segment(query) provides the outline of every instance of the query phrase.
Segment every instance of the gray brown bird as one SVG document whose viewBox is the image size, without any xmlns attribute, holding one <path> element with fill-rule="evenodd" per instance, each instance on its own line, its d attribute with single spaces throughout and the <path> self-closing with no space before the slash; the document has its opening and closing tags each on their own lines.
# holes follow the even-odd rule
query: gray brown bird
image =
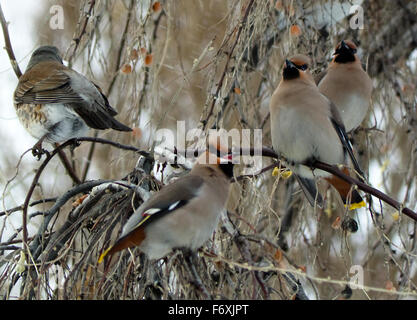
<svg viewBox="0 0 417 320">
<path fill-rule="evenodd" d="M 84 136 L 89 128 L 100 129 L 110 128 L 121 131 L 131 131 L 132 129 L 114 119 L 117 112 L 110 105 L 106 97 L 98 86 L 79 73 L 63 65 L 62 60 L 56 47 L 52 46 L 42 46 L 34 51 L 24 74 L 19 78 L 19 82 L 14 93 L 14 103 L 19 120 L 32 136 L 39 140 L 33 150 L 41 151 L 42 142 L 59 143 L 69 139 Z"/>
<path fill-rule="evenodd" d="M 360 170 L 351 148 L 343 123 L 337 110 L 333 103 L 319 91 L 309 70 L 310 60 L 306 55 L 296 55 L 285 61 L 282 78 L 271 98 L 270 105 L 271 133 L 273 146 L 276 152 L 287 161 L 288 165 L 296 174 L 301 187 L 312 205 L 316 199 L 320 202 L 321 198 L 318 194 L 314 180 L 315 176 L 328 178 L 339 192 L 345 204 L 350 201 L 350 204 L 363 204 L 363 200 L 357 191 L 353 190 L 349 196 L 350 185 L 340 179 L 336 179 L 328 173 L 321 170 L 312 170 L 310 166 L 314 161 L 321 161 L 332 165 L 341 164 L 347 164 L 347 156 L 348 154 L 356 170 Z"/>
<path fill-rule="evenodd" d="M 360 60 L 357 54 L 357 47 L 352 41 L 346 40 L 342 40 L 336 47 L 333 59 L 329 65 L 324 75 L 318 84 L 320 92 L 327 96 L 337 107 L 347 132 L 355 129 L 361 124 L 365 117 L 370 104 L 372 89 L 372 81 L 363 68 Z"/>
<path fill-rule="evenodd" d="M 218 154 L 214 155 L 215 163 L 210 164 L 207 151 L 200 156 L 190 172 L 186 175 L 163 187 L 160 191 L 155 193 L 137 209 L 128 220 L 124 227 L 120 238 L 110 247 L 102 253 L 99 259 L 99 264 L 105 256 L 113 254 L 126 248 L 137 247 L 151 259 L 160 259 L 176 248 L 194 250 L 202 246 L 210 237 L 217 226 L 219 218 L 226 205 L 231 177 L 233 177 L 233 166 L 230 155 L 224 155 Z M 215 148 L 222 152 L 221 148 Z"/>
</svg>

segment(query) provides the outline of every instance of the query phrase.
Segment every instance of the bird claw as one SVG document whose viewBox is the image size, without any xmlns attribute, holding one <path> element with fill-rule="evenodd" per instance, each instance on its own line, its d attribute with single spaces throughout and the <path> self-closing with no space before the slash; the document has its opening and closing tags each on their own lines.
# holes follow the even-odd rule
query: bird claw
<svg viewBox="0 0 417 320">
<path fill-rule="evenodd" d="M 81 143 L 81 142 L 76 139 L 74 139 L 74 140 L 70 147 L 71 151 L 73 151 L 82 144 Z"/>
<path fill-rule="evenodd" d="M 34 145 L 32 149 L 32 155 L 37 158 L 38 162 L 40 160 L 43 154 L 47 154 L 45 155 L 50 156 L 50 154 L 47 150 L 42 148 L 42 143 L 38 143 Z"/>
</svg>

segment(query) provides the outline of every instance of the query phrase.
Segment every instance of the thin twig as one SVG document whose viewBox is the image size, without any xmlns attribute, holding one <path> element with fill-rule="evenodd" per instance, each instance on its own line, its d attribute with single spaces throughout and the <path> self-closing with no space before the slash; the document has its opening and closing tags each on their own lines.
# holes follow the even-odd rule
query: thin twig
<svg viewBox="0 0 417 320">
<path fill-rule="evenodd" d="M 43 204 L 49 202 L 54 202 L 58 199 L 55 197 L 51 198 L 47 198 L 34 201 L 29 204 L 30 208 L 31 207 L 38 204 Z M 23 205 L 22 205 L 0 212 L 0 216 L 7 215 L 8 215 L 11 213 L 23 210 Z"/>
<path fill-rule="evenodd" d="M 91 164 L 93 155 L 95 150 L 96 143 L 94 141 L 90 146 L 89 151 L 87 156 L 87 160 L 82 174 L 81 181 L 85 181 Z M 98 136 L 98 132 L 96 129 L 94 132 L 94 137 L 97 138 Z"/>
<path fill-rule="evenodd" d="M 151 154 L 150 153 L 130 145 L 126 145 L 111 141 L 106 139 L 95 137 L 82 137 L 74 139 L 73 138 L 73 143 L 78 142 L 86 141 L 87 142 L 95 142 L 103 144 L 107 144 L 120 149 L 135 152 L 147 158 L 152 158 Z"/>
<path fill-rule="evenodd" d="M 7 21 L 6 20 L 0 3 L 0 20 L 3 32 L 4 39 L 5 43 L 5 47 L 4 47 L 7 52 L 10 61 L 15 74 L 18 79 L 22 74 L 15 57 L 12 47 L 9 34 L 8 31 Z"/>
<path fill-rule="evenodd" d="M 81 182 L 81 181 L 78 177 L 73 166 L 71 164 L 65 154 L 63 150 L 58 151 L 58 155 L 62 163 L 68 174 L 75 184 L 80 184 Z M 55 144 L 55 147 L 59 146 L 57 145 L 59 144 Z"/>
<path fill-rule="evenodd" d="M 71 67 L 72 59 L 72 58 L 75 54 L 77 50 L 82 38 L 86 32 L 86 28 L 90 17 L 91 17 L 92 11 L 95 5 L 95 0 L 91 0 L 89 9 L 88 10 L 84 16 L 84 23 L 78 36 L 72 40 L 75 42 L 75 46 L 70 57 L 71 58 L 66 59 L 69 61 L 69 67 Z"/>
<path fill-rule="evenodd" d="M 22 222 L 23 232 L 23 243 L 26 247 L 28 244 L 27 221 L 27 213 L 28 205 L 30 201 L 31 197 L 38 182 L 41 174 L 51 159 L 61 150 L 68 146 L 73 144 L 74 142 L 73 140 L 69 140 L 56 148 L 50 153 L 47 153 L 46 159 L 44 161 L 39 167 L 33 180 L 30 188 L 26 196 L 23 206 Z"/>
<path fill-rule="evenodd" d="M 222 74 L 218 84 L 217 87 L 214 97 L 215 97 L 212 102 L 208 115 L 207 115 L 205 120 L 201 121 L 203 122 L 203 130 L 204 130 L 207 124 L 210 117 L 212 116 L 215 104 L 219 95 L 221 89 L 228 69 L 229 63 L 233 54 L 235 47 L 236 47 L 242 31 L 245 26 L 248 16 L 254 2 L 254 0 L 251 0 L 248 5 L 246 9 L 243 17 L 239 24 L 239 28 L 236 37 L 235 41 L 233 44 L 231 49 L 229 50 L 223 73 Z"/>
</svg>

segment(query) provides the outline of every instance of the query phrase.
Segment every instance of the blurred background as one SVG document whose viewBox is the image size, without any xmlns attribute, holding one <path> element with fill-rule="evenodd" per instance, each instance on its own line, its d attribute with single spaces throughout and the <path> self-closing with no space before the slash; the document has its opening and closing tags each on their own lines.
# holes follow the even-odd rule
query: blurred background
<svg viewBox="0 0 417 320">
<path fill-rule="evenodd" d="M 20 68 L 24 71 L 33 49 L 46 44 L 57 46 L 63 55 L 65 63 L 96 82 L 119 113 L 118 120 L 134 128 L 133 133 L 91 130 L 90 134 L 145 150 L 152 148 L 156 131 L 164 127 L 176 131 L 178 121 L 185 121 L 186 130 L 198 128 L 205 132 L 212 128 L 263 129 L 262 144 L 270 147 L 269 100 L 279 82 L 284 59 L 295 53 L 309 54 L 313 59 L 312 72 L 318 73 L 327 67 L 337 41 L 351 38 L 359 47 L 358 53 L 373 82 L 372 103 L 365 121 L 352 135 L 362 167 L 368 174 L 370 184 L 416 211 L 417 110 L 416 105 L 417 12 L 416 1 L 384 1 L 214 0 L 139 1 L 129 0 L 77 1 L 31 0 L 1 1 L 1 5 L 6 19 L 13 50 Z M 332 189 L 322 186 L 329 204 L 323 210 L 311 208 L 293 178 L 274 177 L 267 172 L 234 183 L 228 205 L 228 218 L 236 232 L 231 232 L 226 222 L 221 223 L 214 237 L 200 255 L 198 266 L 203 282 L 214 298 L 241 299 L 416 299 L 416 222 L 374 198 L 374 215 L 366 208 L 347 212 Z M 80 220 L 53 263 L 44 263 L 35 294 L 28 286 L 26 274 L 18 270 L 28 260 L 22 259 L 22 211 L 7 212 L 7 209 L 22 206 L 40 163 L 28 151 L 36 142 L 19 123 L 13 105 L 13 93 L 18 81 L 5 50 L 0 50 L 0 140 L 0 178 L 2 206 L 0 218 L 0 295 L 6 299 L 77 299 L 204 298 L 199 291 L 190 289 L 187 276 L 177 255 L 158 263 L 157 276 L 168 280 L 159 282 L 159 290 L 150 289 L 149 261 L 141 256 L 136 259 L 127 252 L 109 267 L 97 266 L 97 259 L 106 241 L 114 241 L 121 226 L 132 210 L 115 219 L 114 230 L 100 224 L 100 229 L 91 229 L 86 222 L 96 225 L 108 218 L 99 215 Z M 66 151 L 76 173 L 85 180 L 108 179 L 120 180 L 134 171 L 139 155 L 104 145 L 84 142 L 72 152 Z M 73 187 L 73 182 L 56 156 L 43 172 L 31 200 L 58 198 Z M 54 205 L 53 200 L 29 208 L 28 238 L 33 238 L 43 223 L 42 213 Z M 45 236 L 50 236 L 66 224 L 74 211 L 75 197 L 61 208 Z M 358 224 L 357 232 L 350 232 L 341 222 L 353 220 Z M 351 279 L 363 275 L 363 288 L 353 289 Z M 255 165 L 257 170 L 273 162 L 265 158 Z M 234 171 L 237 176 L 251 169 L 242 165 Z M 168 166 L 168 170 L 180 174 L 185 169 Z M 156 163 L 151 175 L 161 177 Z M 116 217 L 117 211 L 108 209 L 105 214 Z M 102 232 L 107 237 L 91 237 Z"/>
</svg>

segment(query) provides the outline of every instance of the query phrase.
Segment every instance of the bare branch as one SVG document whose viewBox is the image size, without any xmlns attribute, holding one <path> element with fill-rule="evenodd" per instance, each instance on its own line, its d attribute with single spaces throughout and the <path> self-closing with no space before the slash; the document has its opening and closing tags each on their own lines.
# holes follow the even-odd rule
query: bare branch
<svg viewBox="0 0 417 320">
<path fill-rule="evenodd" d="M 16 76 L 19 79 L 22 74 L 22 73 L 19 67 L 14 54 L 10 39 L 10 36 L 9 36 L 7 23 L 2 9 L 1 4 L 0 5 L 0 22 L 2 27 L 4 40 L 5 42 L 5 50 L 6 50 L 13 69 Z"/>
</svg>

